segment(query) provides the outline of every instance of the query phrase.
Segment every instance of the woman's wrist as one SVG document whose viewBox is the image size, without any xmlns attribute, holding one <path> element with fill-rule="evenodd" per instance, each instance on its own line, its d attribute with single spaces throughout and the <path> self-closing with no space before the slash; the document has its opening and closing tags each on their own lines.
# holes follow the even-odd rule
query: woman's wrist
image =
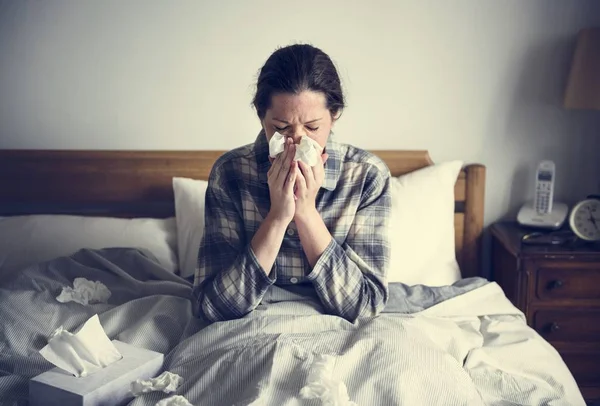
<svg viewBox="0 0 600 406">
<path fill-rule="evenodd" d="M 311 207 L 300 211 L 296 211 L 294 218 L 295 224 L 306 225 L 315 224 L 316 222 L 321 221 L 321 217 L 319 213 L 315 207 Z"/>
<path fill-rule="evenodd" d="M 295 221 L 300 239 L 301 244 L 311 267 L 315 266 L 318 260 L 331 241 L 332 237 L 324 222 L 316 208 L 312 208 L 305 211 L 296 213 Z"/>
<path fill-rule="evenodd" d="M 271 213 L 269 213 L 259 227 L 252 239 L 250 245 L 259 263 L 268 276 L 269 275 L 279 251 L 289 222 L 287 223 Z"/>
<path fill-rule="evenodd" d="M 282 218 L 282 217 L 275 214 L 271 211 L 270 211 L 265 218 L 264 222 L 268 223 L 269 227 L 274 229 L 277 230 L 281 230 L 282 232 L 286 232 L 285 231 L 292 220 L 292 218 L 288 219 Z"/>
</svg>

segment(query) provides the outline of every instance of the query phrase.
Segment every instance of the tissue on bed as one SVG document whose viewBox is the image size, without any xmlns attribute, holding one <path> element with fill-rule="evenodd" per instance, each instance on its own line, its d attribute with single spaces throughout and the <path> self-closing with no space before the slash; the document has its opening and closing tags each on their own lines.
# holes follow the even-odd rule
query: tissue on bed
<svg viewBox="0 0 600 406">
<path fill-rule="evenodd" d="M 73 334 L 66 330 L 61 326 L 52 334 L 46 346 L 39 351 L 44 358 L 53 364 L 69 372 L 77 377 L 83 377 L 97 370 L 105 367 L 122 358 L 122 356 L 107 336 L 104 331 L 99 321 L 98 315 L 96 314 L 86 321 L 77 333 Z"/>
<path fill-rule="evenodd" d="M 318 163 L 321 154 L 322 148 L 316 141 L 309 137 L 303 136 L 300 142 L 296 147 L 296 153 L 294 158 L 296 161 L 300 160 L 312 167 Z M 269 141 L 269 153 L 270 157 L 274 158 L 284 150 L 285 137 L 277 131 Z"/>
<path fill-rule="evenodd" d="M 93 303 L 106 303 L 112 294 L 107 287 L 102 283 L 98 281 L 92 281 L 82 277 L 74 278 L 73 284 L 73 288 L 67 286 L 63 288 L 56 300 L 62 303 L 70 302 L 71 301 L 86 305 Z"/>
<path fill-rule="evenodd" d="M 321 400 L 321 405 L 326 406 L 358 406 L 353 402 L 349 398 L 345 384 L 341 381 L 334 378 L 333 373 L 335 363 L 335 359 L 332 355 L 316 354 L 307 376 L 306 385 L 300 390 L 300 397 L 307 399 L 313 399 L 317 398 Z"/>
<path fill-rule="evenodd" d="M 155 406 L 194 406 L 184 397 L 179 395 L 175 395 L 157 402 Z"/>
<path fill-rule="evenodd" d="M 167 371 L 165 371 L 157 377 L 151 379 L 145 380 L 138 379 L 131 383 L 131 392 L 134 396 L 138 396 L 143 393 L 154 391 L 162 391 L 166 393 L 174 392 L 184 379 L 177 374 Z"/>
</svg>

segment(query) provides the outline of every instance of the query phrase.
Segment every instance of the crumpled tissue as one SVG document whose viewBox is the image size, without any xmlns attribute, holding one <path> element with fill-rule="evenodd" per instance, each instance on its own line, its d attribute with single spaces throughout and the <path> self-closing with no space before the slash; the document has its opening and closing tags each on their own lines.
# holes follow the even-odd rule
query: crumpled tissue
<svg viewBox="0 0 600 406">
<path fill-rule="evenodd" d="M 73 334 L 66 330 L 61 326 L 53 332 L 49 339 L 48 344 L 43 348 L 39 352 L 44 358 L 56 366 L 65 370 L 77 377 L 84 377 L 93 372 L 103 368 L 121 359 L 122 355 L 106 335 L 99 321 L 98 315 L 96 314 L 86 321 L 77 333 Z"/>
<path fill-rule="evenodd" d="M 186 398 L 180 395 L 175 395 L 157 402 L 155 406 L 193 406 L 192 404 L 188 402 Z"/>
<path fill-rule="evenodd" d="M 107 287 L 102 283 L 98 281 L 92 281 L 82 277 L 74 278 L 73 284 L 73 288 L 69 287 L 64 287 L 56 300 L 62 303 L 65 303 L 71 301 L 86 305 L 96 303 L 106 303 L 112 294 Z"/>
<path fill-rule="evenodd" d="M 300 142 L 296 147 L 296 153 L 294 159 L 296 161 L 300 160 L 312 167 L 317 164 L 321 156 L 322 148 L 316 141 L 307 136 L 303 136 Z M 269 153 L 270 157 L 274 158 L 284 150 L 285 137 L 277 131 L 269 141 Z"/>
<path fill-rule="evenodd" d="M 154 391 L 162 391 L 166 393 L 174 392 L 184 379 L 180 375 L 167 371 L 165 371 L 157 377 L 146 380 L 137 379 L 137 380 L 131 383 L 131 392 L 134 396 L 138 396 L 143 393 Z"/>
<path fill-rule="evenodd" d="M 306 384 L 300 391 L 300 396 L 306 399 L 311 399 L 320 398 L 322 406 L 357 406 L 357 404 L 351 401 L 347 392 L 347 388 L 343 382 L 334 378 L 333 373 L 335 363 L 335 359 L 332 355 L 316 354 L 307 377 Z"/>
</svg>

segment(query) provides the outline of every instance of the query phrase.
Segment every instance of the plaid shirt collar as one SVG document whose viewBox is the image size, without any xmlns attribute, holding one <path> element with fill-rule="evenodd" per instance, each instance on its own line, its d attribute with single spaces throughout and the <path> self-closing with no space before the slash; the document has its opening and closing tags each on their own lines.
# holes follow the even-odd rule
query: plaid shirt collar
<svg viewBox="0 0 600 406">
<path fill-rule="evenodd" d="M 322 187 L 330 191 L 334 190 L 341 174 L 342 154 L 341 149 L 341 145 L 332 140 L 330 135 L 326 144 L 324 152 L 327 152 L 329 156 L 325 164 L 325 177 Z M 269 154 L 269 147 L 264 130 L 261 130 L 255 141 L 254 146 L 258 167 L 259 178 L 261 182 L 266 183 L 268 182 L 267 173 L 270 167 Z"/>
</svg>

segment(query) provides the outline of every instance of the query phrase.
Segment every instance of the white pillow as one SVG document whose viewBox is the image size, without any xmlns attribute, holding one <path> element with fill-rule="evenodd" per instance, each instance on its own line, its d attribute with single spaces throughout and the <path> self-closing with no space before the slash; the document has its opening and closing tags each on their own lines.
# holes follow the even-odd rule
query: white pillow
<svg viewBox="0 0 600 406">
<path fill-rule="evenodd" d="M 204 219 L 205 198 L 208 182 L 203 180 L 196 180 L 188 178 L 174 177 L 173 182 L 177 228 L 179 265 L 180 275 L 185 278 L 193 277 L 197 266 L 198 254 L 199 249 L 204 230 L 205 218 Z"/>
<path fill-rule="evenodd" d="M 421 284 L 432 286 L 442 286 L 451 284 L 461 278 L 460 272 L 455 256 L 454 227 L 454 186 L 463 162 L 453 161 L 430 166 L 392 179 L 392 197 L 390 225 L 391 259 L 388 274 L 388 282 L 402 282 L 410 285 Z M 193 277 L 197 264 L 198 251 L 204 231 L 204 212 L 207 181 L 175 177 L 173 181 L 177 227 L 179 266 L 181 277 Z"/>
<path fill-rule="evenodd" d="M 145 249 L 150 251 L 164 268 L 173 272 L 177 271 L 176 237 L 176 223 L 173 217 L 166 219 L 129 219 L 59 215 L 24 215 L 19 216 L 0 218 L 0 276 L 40 262 L 47 261 L 58 257 L 70 255 L 83 248 L 98 249 L 116 247 Z"/>
<path fill-rule="evenodd" d="M 451 284 L 461 278 L 460 270 L 455 256 L 454 215 L 454 187 L 463 162 L 459 161 L 452 161 L 429 166 L 392 179 L 391 186 L 391 212 L 389 234 L 391 246 L 391 256 L 387 282 L 400 282 L 410 285 L 421 284 L 431 286 L 442 286 Z"/>
</svg>

